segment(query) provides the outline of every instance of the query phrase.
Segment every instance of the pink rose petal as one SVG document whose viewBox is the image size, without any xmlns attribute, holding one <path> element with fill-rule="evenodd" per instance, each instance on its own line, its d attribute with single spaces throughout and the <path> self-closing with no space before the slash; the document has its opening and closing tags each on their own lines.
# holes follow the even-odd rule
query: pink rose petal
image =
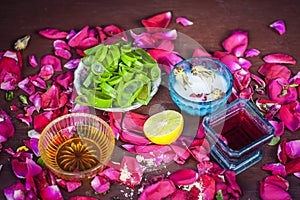
<svg viewBox="0 0 300 200">
<path fill-rule="evenodd" d="M 193 25 L 193 22 L 184 17 L 177 17 L 176 19 L 176 23 L 179 23 L 183 25 L 184 26 L 188 26 Z"/>
<path fill-rule="evenodd" d="M 199 176 L 199 174 L 195 171 L 191 169 L 181 169 L 177 171 L 172 173 L 173 174 L 169 175 L 168 179 L 172 180 L 174 184 L 178 186 L 187 185 L 191 184 L 198 180 Z"/>
<path fill-rule="evenodd" d="M 18 83 L 18 87 L 27 93 L 27 94 L 32 95 L 34 92 L 35 94 L 35 88 L 33 84 L 27 76 L 25 79 L 24 79 Z"/>
<path fill-rule="evenodd" d="M 252 65 L 252 63 L 248 60 L 244 58 L 239 58 L 238 61 L 240 65 L 243 69 L 249 69 Z"/>
<path fill-rule="evenodd" d="M 70 60 L 66 63 L 65 63 L 63 67 L 67 69 L 76 69 L 78 66 L 81 60 L 82 59 L 78 58 L 76 59 L 72 59 Z"/>
<path fill-rule="evenodd" d="M 3 191 L 6 198 L 6 199 L 11 200 L 23 200 L 25 199 L 25 195 L 26 191 L 25 186 L 19 181 L 16 182 L 16 183 L 6 188 L 4 188 L 4 191 Z"/>
<path fill-rule="evenodd" d="M 127 131 L 123 131 L 121 132 L 120 133 L 120 139 L 124 142 L 129 142 L 133 144 L 142 145 L 148 144 L 151 143 L 145 136 L 139 135 L 138 134 Z"/>
<path fill-rule="evenodd" d="M 300 128 L 300 115 L 299 102 L 296 101 L 289 104 L 283 105 L 280 110 L 279 115 L 280 113 L 280 118 L 283 122 L 284 124 L 289 130 L 294 132 Z"/>
<path fill-rule="evenodd" d="M 274 54 L 270 54 L 263 57 L 263 60 L 267 63 L 271 63 L 286 64 L 290 64 L 294 65 L 296 64 L 296 60 L 291 56 L 286 54 L 278 53 Z"/>
<path fill-rule="evenodd" d="M 274 29 L 281 35 L 283 35 L 285 33 L 286 29 L 285 24 L 283 20 L 279 20 L 277 21 L 276 21 L 269 25 L 270 27 Z"/>
<path fill-rule="evenodd" d="M 35 75 L 31 77 L 28 77 L 33 85 L 37 87 L 42 89 L 46 89 L 47 86 L 45 81 L 39 76 L 37 75 Z"/>
<path fill-rule="evenodd" d="M 83 40 L 88 37 L 88 32 L 89 26 L 86 26 L 84 27 L 77 33 L 72 37 L 69 39 L 68 44 L 71 47 L 78 47 Z"/>
<path fill-rule="evenodd" d="M 124 156 L 122 160 L 121 165 L 119 181 L 124 184 L 128 186 L 133 188 L 135 187 L 141 182 L 143 174 L 143 170 L 141 165 L 140 164 L 136 159 L 136 158 L 128 156 Z"/>
<path fill-rule="evenodd" d="M 28 61 L 30 65 L 30 66 L 35 67 L 39 66 L 38 65 L 38 63 L 36 57 L 33 55 L 29 55 L 28 58 L 29 61 Z"/>
<path fill-rule="evenodd" d="M 259 73 L 264 76 L 265 76 L 266 79 L 271 80 L 278 78 L 283 78 L 287 80 L 290 78 L 291 72 L 286 66 L 272 63 L 267 63 L 263 65 L 258 69 L 258 73 Z"/>
<path fill-rule="evenodd" d="M 60 190 L 58 186 L 56 185 L 50 185 L 45 187 L 41 190 L 40 194 L 41 198 L 47 200 L 45 199 L 49 200 L 53 199 L 58 200 L 63 200 L 63 198 Z"/>
<path fill-rule="evenodd" d="M 269 121 L 270 123 L 271 124 L 272 124 L 275 129 L 274 137 L 275 136 L 277 136 L 278 137 L 284 134 L 284 123 L 282 122 L 273 121 Z"/>
<path fill-rule="evenodd" d="M 0 59 L 0 88 L 4 90 L 14 90 L 17 86 L 18 83 L 21 79 L 22 78 L 21 71 L 22 66 L 18 63 L 18 61 L 12 58 L 8 57 L 5 56 L 5 53 L 2 59 Z M 13 56 L 15 54 L 14 52 Z"/>
<path fill-rule="evenodd" d="M 228 67 L 231 72 L 235 72 L 241 69 L 242 68 L 237 57 L 233 55 L 229 55 L 225 54 L 227 55 L 222 55 L 219 59 L 220 61 Z M 216 56 L 215 53 L 214 56 Z"/>
<path fill-rule="evenodd" d="M 61 86 L 65 89 L 71 88 L 73 87 L 74 73 L 70 71 L 66 71 L 68 72 L 60 74 L 54 78 L 54 80 L 57 84 Z"/>
<path fill-rule="evenodd" d="M 205 57 L 212 57 L 212 55 L 205 50 L 204 49 L 196 48 L 193 53 L 192 57 L 204 56 Z"/>
<path fill-rule="evenodd" d="M 38 132 L 42 132 L 42 131 L 51 121 L 53 113 L 52 111 L 47 111 L 49 112 L 45 112 L 38 115 L 34 116 L 34 130 L 36 130 Z"/>
<path fill-rule="evenodd" d="M 123 29 L 118 27 L 115 25 L 107 25 L 109 26 L 105 26 L 103 29 L 103 32 L 110 37 L 118 34 L 124 31 Z"/>
<path fill-rule="evenodd" d="M 246 58 L 258 56 L 260 53 L 260 51 L 256 49 L 250 49 L 245 51 L 245 56 Z"/>
<path fill-rule="evenodd" d="M 236 56 L 236 57 L 240 57 L 244 56 L 244 54 L 247 48 L 248 44 L 248 34 L 246 31 L 240 30 L 235 30 L 230 36 L 225 39 L 222 43 L 223 48 L 230 53 Z"/>
<path fill-rule="evenodd" d="M 57 56 L 65 59 L 68 60 L 72 57 L 72 55 L 70 51 L 66 49 L 64 49 L 58 48 L 54 50 L 54 54 Z"/>
<path fill-rule="evenodd" d="M 144 19 L 141 21 L 143 25 L 147 30 L 151 32 L 154 32 L 158 29 L 155 29 L 155 27 L 162 28 L 166 28 L 169 24 L 171 22 L 172 14 L 169 10 L 168 12 L 166 12 L 160 13 L 146 19 Z"/>
<path fill-rule="evenodd" d="M 94 190 L 100 194 L 101 194 L 109 190 L 110 188 L 110 182 L 105 178 L 99 176 L 95 176 L 91 182 L 91 185 Z"/>
<path fill-rule="evenodd" d="M 53 45 L 54 49 L 63 49 L 70 50 L 71 49 L 69 45 L 63 40 L 58 40 L 60 39 L 56 40 L 53 42 Z"/>
<path fill-rule="evenodd" d="M 280 163 L 271 163 L 269 164 L 264 164 L 262 167 L 263 170 L 271 171 L 273 175 L 278 175 L 284 177 L 286 177 L 286 174 L 285 165 L 284 165 Z"/>
<path fill-rule="evenodd" d="M 280 198 L 281 199 L 290 200 L 292 199 L 288 192 L 287 193 L 288 186 L 285 186 L 288 184 L 286 180 L 278 176 L 269 176 L 271 177 L 267 177 L 265 180 L 260 182 L 259 186 L 260 196 L 262 199 L 263 200 L 271 200 L 278 199 L 279 196 Z"/>
<path fill-rule="evenodd" d="M 288 104 L 295 101 L 297 99 L 298 95 L 297 89 L 294 87 L 289 86 L 288 82 L 286 79 L 282 78 L 278 78 L 273 80 L 268 84 L 267 91 L 269 98 L 274 102 L 276 102 L 282 105 L 287 104 Z"/>
<path fill-rule="evenodd" d="M 176 188 L 173 182 L 169 180 L 162 180 L 145 188 L 142 192 L 138 199 L 139 200 L 153 200 L 162 199 L 170 195 L 176 191 Z"/>
<path fill-rule="evenodd" d="M 48 65 L 52 65 L 55 72 L 56 71 L 62 71 L 62 68 L 60 59 L 55 56 L 49 54 L 44 56 L 43 56 L 40 63 L 41 66 Z"/>
<path fill-rule="evenodd" d="M 82 186 L 82 182 L 80 181 L 67 181 L 66 183 L 66 187 L 68 192 L 71 192 L 77 189 Z"/>
<path fill-rule="evenodd" d="M 68 34 L 67 32 L 61 31 L 57 29 L 53 28 L 49 28 L 41 30 L 40 29 L 39 33 L 41 36 L 51 39 L 61 39 L 65 38 Z"/>
<path fill-rule="evenodd" d="M 300 157 L 300 140 L 292 140 L 294 141 L 287 142 L 286 145 L 286 152 L 289 158 L 294 159 Z"/>
<path fill-rule="evenodd" d="M 7 139 L 13 136 L 15 132 L 15 130 L 11 120 L 9 116 L 4 110 L 0 110 L 0 143 L 7 141 Z"/>
<path fill-rule="evenodd" d="M 166 31 L 163 30 L 159 32 L 154 33 L 153 32 L 152 37 L 156 39 L 169 40 L 175 40 L 177 37 L 177 31 L 174 29 Z"/>
<path fill-rule="evenodd" d="M 46 64 L 48 65 L 43 65 L 40 70 L 39 76 L 45 80 L 46 81 L 50 79 L 52 78 L 50 77 L 52 77 L 54 73 L 54 69 L 52 65 L 50 65 Z"/>
<path fill-rule="evenodd" d="M 17 119 L 21 120 L 21 121 L 27 125 L 29 128 L 31 126 L 32 120 L 32 116 L 29 116 L 21 113 L 17 115 L 16 118 Z"/>
<path fill-rule="evenodd" d="M 118 180 L 120 176 L 120 172 L 117 170 L 113 168 L 106 168 L 105 170 L 99 173 L 99 176 L 103 177 L 113 182 L 117 181 Z"/>
<path fill-rule="evenodd" d="M 29 140 L 25 140 L 24 143 L 28 148 L 32 150 L 35 155 L 35 156 L 39 157 L 40 155 L 38 147 L 38 143 L 39 139 L 35 138 L 30 138 Z"/>
<path fill-rule="evenodd" d="M 91 197 L 85 196 L 76 196 L 68 198 L 68 200 L 98 200 L 98 198 Z"/>
<path fill-rule="evenodd" d="M 172 68 L 178 63 L 183 60 L 177 53 L 173 52 L 166 51 L 161 49 L 150 49 L 146 51 L 160 64 L 160 68 L 164 71 L 169 74 L 170 73 Z"/>
</svg>

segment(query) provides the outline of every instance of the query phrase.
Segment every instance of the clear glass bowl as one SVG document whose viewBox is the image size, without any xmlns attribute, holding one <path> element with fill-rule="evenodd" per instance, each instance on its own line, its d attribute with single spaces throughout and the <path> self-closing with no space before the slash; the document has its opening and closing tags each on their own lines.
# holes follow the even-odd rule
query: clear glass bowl
<svg viewBox="0 0 300 200">
<path fill-rule="evenodd" d="M 233 79 L 230 70 L 222 63 L 215 59 L 207 57 L 193 57 L 178 63 L 171 71 L 168 82 L 170 93 L 172 99 L 180 109 L 192 115 L 203 116 L 216 110 L 225 105 L 232 92 Z"/>
<path fill-rule="evenodd" d="M 204 129 L 206 133 L 207 138 L 211 145 L 211 154 L 220 165 L 225 169 L 234 170 L 237 174 L 250 167 L 262 159 L 262 151 L 265 145 L 270 142 L 274 134 L 274 127 L 266 120 L 252 104 L 251 102 L 245 99 L 237 99 L 226 107 L 204 117 L 203 122 Z"/>
<path fill-rule="evenodd" d="M 46 166 L 57 176 L 66 180 L 77 180 L 91 178 L 103 169 L 106 163 L 109 161 L 115 145 L 115 141 L 113 132 L 109 125 L 103 120 L 95 115 L 83 113 L 72 113 L 60 117 L 54 120 L 46 126 L 42 133 L 38 144 L 41 157 Z"/>
</svg>

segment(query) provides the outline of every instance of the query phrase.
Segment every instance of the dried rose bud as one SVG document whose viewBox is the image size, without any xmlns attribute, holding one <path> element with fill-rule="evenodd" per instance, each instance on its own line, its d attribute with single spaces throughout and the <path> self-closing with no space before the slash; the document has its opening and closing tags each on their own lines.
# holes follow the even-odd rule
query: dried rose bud
<svg viewBox="0 0 300 200">
<path fill-rule="evenodd" d="M 17 40 L 14 45 L 15 50 L 19 51 L 24 50 L 27 46 L 30 39 L 30 35 L 26 35 L 26 36 Z"/>
</svg>

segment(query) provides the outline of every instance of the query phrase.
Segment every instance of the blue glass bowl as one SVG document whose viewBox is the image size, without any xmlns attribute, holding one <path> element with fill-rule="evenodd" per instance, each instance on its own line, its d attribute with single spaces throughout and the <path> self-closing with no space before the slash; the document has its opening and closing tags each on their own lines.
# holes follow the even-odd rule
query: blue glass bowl
<svg viewBox="0 0 300 200">
<path fill-rule="evenodd" d="M 193 57 L 179 62 L 171 71 L 168 82 L 171 98 L 181 110 L 191 115 L 202 116 L 212 112 L 225 105 L 232 92 L 233 80 L 232 75 L 226 65 L 215 59 L 207 57 Z"/>
<path fill-rule="evenodd" d="M 203 122 L 203 126 L 208 140 L 211 146 L 211 151 L 210 153 L 215 160 L 224 168 L 229 170 L 233 170 L 238 174 L 260 161 L 262 158 L 262 151 L 265 145 L 269 143 L 274 135 L 274 127 L 266 120 L 249 100 L 243 99 L 237 99 L 226 107 L 219 110 L 204 117 Z"/>
</svg>

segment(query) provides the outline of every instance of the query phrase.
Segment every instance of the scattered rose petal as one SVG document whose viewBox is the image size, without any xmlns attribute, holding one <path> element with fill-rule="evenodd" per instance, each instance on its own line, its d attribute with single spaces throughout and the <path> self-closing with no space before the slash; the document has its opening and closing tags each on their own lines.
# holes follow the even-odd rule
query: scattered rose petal
<svg viewBox="0 0 300 200">
<path fill-rule="evenodd" d="M 274 137 L 275 136 L 280 136 L 284 134 L 284 123 L 282 122 L 273 121 L 269 121 L 273 126 L 275 129 Z"/>
<path fill-rule="evenodd" d="M 138 199 L 139 200 L 149 200 L 162 199 L 170 195 L 176 191 L 176 188 L 173 182 L 169 180 L 162 180 L 145 188 L 142 192 Z"/>
<path fill-rule="evenodd" d="M 240 30 L 235 30 L 229 37 L 225 39 L 222 43 L 223 48 L 230 53 L 231 53 L 237 57 L 241 57 L 245 55 L 244 54 L 247 48 L 248 44 L 248 34 L 246 31 Z"/>
<path fill-rule="evenodd" d="M 289 158 L 294 159 L 300 157 L 300 140 L 292 140 L 294 141 L 290 141 L 286 143 L 286 152 Z"/>
<path fill-rule="evenodd" d="M 39 33 L 40 35 L 49 39 L 64 39 L 68 34 L 67 32 L 61 31 L 57 29 L 53 28 L 48 28 L 46 29 L 40 30 Z"/>
<path fill-rule="evenodd" d="M 34 92 L 35 94 L 35 88 L 33 84 L 27 76 L 25 79 L 24 79 L 18 83 L 18 87 L 27 93 L 27 94 L 32 95 Z"/>
<path fill-rule="evenodd" d="M 81 60 L 82 59 L 78 58 L 76 59 L 72 59 L 70 60 L 66 63 L 65 63 L 63 67 L 67 69 L 76 69 L 78 66 Z"/>
<path fill-rule="evenodd" d="M 54 80 L 57 84 L 61 86 L 65 89 L 71 88 L 73 87 L 74 73 L 70 71 L 69 71 L 65 73 L 63 73 L 55 77 Z"/>
<path fill-rule="evenodd" d="M 98 200 L 98 198 L 91 197 L 85 196 L 73 196 L 75 197 L 71 197 L 67 200 Z"/>
<path fill-rule="evenodd" d="M 67 181 L 66 183 L 66 187 L 68 192 L 71 192 L 77 189 L 78 188 L 82 185 L 81 181 Z"/>
<path fill-rule="evenodd" d="M 296 64 L 296 60 L 291 56 L 286 54 L 278 53 L 274 54 L 270 54 L 263 57 L 263 60 L 267 63 L 271 63 L 286 64 L 290 64 L 294 65 Z"/>
<path fill-rule="evenodd" d="M 35 155 L 35 156 L 39 157 L 40 155 L 38 147 L 38 143 L 39 139 L 35 138 L 30 138 L 29 140 L 25 140 L 24 143 L 28 148 L 32 150 Z"/>
<path fill-rule="evenodd" d="M 42 66 L 47 65 L 52 65 L 52 66 L 55 72 L 56 71 L 62 71 L 62 68 L 60 59 L 55 56 L 54 56 L 50 54 L 43 56 L 40 62 L 41 67 Z"/>
<path fill-rule="evenodd" d="M 271 80 L 278 78 L 283 78 L 287 80 L 290 78 L 291 72 L 286 66 L 272 63 L 267 63 L 263 65 L 258 69 L 258 73 L 259 73 L 264 76 L 265 76 L 266 79 Z"/>
<path fill-rule="evenodd" d="M 72 55 L 70 51 L 66 49 L 62 49 L 58 48 L 54 50 L 54 53 L 55 55 L 65 59 L 68 60 L 72 57 Z"/>
<path fill-rule="evenodd" d="M 169 175 L 168 179 L 172 180 L 174 184 L 178 186 L 187 185 L 194 183 L 199 177 L 198 173 L 195 171 L 191 169 L 182 169 L 175 172 L 174 172 L 170 175 Z"/>
<path fill-rule="evenodd" d="M 87 26 L 84 27 L 77 33 L 72 37 L 69 39 L 68 44 L 70 47 L 74 47 L 74 48 L 79 46 L 83 39 L 87 38 L 88 36 L 88 31 L 89 27 Z"/>
<path fill-rule="evenodd" d="M 51 200 L 49 199 L 63 200 L 63 198 L 59 188 L 57 185 L 50 185 L 45 187 L 41 190 L 40 195 L 42 199 L 47 199 Z"/>
<path fill-rule="evenodd" d="M 105 26 L 103 29 L 103 32 L 110 37 L 118 34 L 124 31 L 123 29 L 118 27 L 115 25 L 107 25 L 109 26 Z"/>
<path fill-rule="evenodd" d="M 267 91 L 268 95 L 271 100 L 278 103 L 282 105 L 287 104 L 288 104 L 295 101 L 297 99 L 298 95 L 297 89 L 294 87 L 290 86 L 287 80 L 283 78 L 278 78 L 273 80 L 268 84 Z"/>
<path fill-rule="evenodd" d="M 118 180 L 120 176 L 120 172 L 117 170 L 113 168 L 106 168 L 105 170 L 99 173 L 99 176 L 104 177 L 109 180 L 113 182 L 117 181 Z"/>
<path fill-rule="evenodd" d="M 271 171 L 273 175 L 278 175 L 283 177 L 287 176 L 286 175 L 285 165 L 284 165 L 280 163 L 271 163 L 269 164 L 264 164 L 262 168 L 264 170 Z"/>
<path fill-rule="evenodd" d="M 16 118 L 17 119 L 21 120 L 21 121 L 27 125 L 29 128 L 32 122 L 32 116 L 28 116 L 24 114 L 21 113 L 17 115 Z"/>
<path fill-rule="evenodd" d="M 53 112 L 49 111 L 50 112 L 44 112 L 38 115 L 34 116 L 34 130 L 36 130 L 38 132 L 42 132 L 42 131 L 51 121 Z"/>
<path fill-rule="evenodd" d="M 154 30 L 154 32 L 158 29 L 155 29 L 155 27 L 162 28 L 166 28 L 169 24 L 171 20 L 172 16 L 172 14 L 169 10 L 168 12 L 159 13 L 159 14 L 153 16 L 146 19 L 144 19 L 141 21 L 143 25 L 148 31 L 153 32 Z"/>
<path fill-rule="evenodd" d="M 282 106 L 279 113 L 280 114 L 280 118 L 283 122 L 286 127 L 290 130 L 294 132 L 300 128 L 300 106 L 298 101 L 296 101 L 289 104 L 285 105 Z"/>
<path fill-rule="evenodd" d="M 245 51 L 245 56 L 246 58 L 250 57 L 254 57 L 259 55 L 260 53 L 260 51 L 256 49 L 250 49 Z"/>
<path fill-rule="evenodd" d="M 277 21 L 276 21 L 269 25 L 270 27 L 275 29 L 280 35 L 283 35 L 285 33 L 286 29 L 285 24 L 283 20 L 279 20 Z"/>
<path fill-rule="evenodd" d="M 120 177 L 119 178 L 120 182 L 130 187 L 135 187 L 139 184 L 142 179 L 143 171 L 142 167 L 138 161 L 137 162 L 136 158 L 128 156 L 124 156 L 121 163 Z"/>
<path fill-rule="evenodd" d="M 8 141 L 7 140 L 7 139 L 13 136 L 15 132 L 15 130 L 11 120 L 9 116 L 4 110 L 0 110 L 0 143 Z"/>
<path fill-rule="evenodd" d="M 30 66 L 35 67 L 39 66 L 38 65 L 38 63 L 36 57 L 33 55 L 29 55 L 28 59 L 29 61 Z"/>
<path fill-rule="evenodd" d="M 205 50 L 200 48 L 196 48 L 193 53 L 192 57 L 204 56 L 207 57 L 212 57 L 212 55 Z"/>
<path fill-rule="evenodd" d="M 4 54 L 2 59 L 0 59 L 0 88 L 4 90 L 14 90 L 17 86 L 22 77 L 21 74 L 21 70 L 22 66 L 20 65 L 19 65 L 18 61 L 12 58 L 4 56 L 6 55 Z M 14 52 L 13 57 L 15 54 Z"/>
<path fill-rule="evenodd" d="M 91 185 L 94 190 L 100 194 L 101 194 L 109 190 L 110 188 L 110 183 L 107 179 L 100 176 L 95 176 L 91 182 Z"/>
<path fill-rule="evenodd" d="M 263 200 L 271 200 L 278 199 L 279 196 L 281 198 L 279 199 L 290 200 L 292 199 L 291 196 L 290 196 L 287 191 L 289 186 L 287 181 L 279 176 L 270 176 L 265 179 L 265 180 L 260 182 L 259 186 L 260 196 L 262 199 Z"/>
<path fill-rule="evenodd" d="M 54 50 L 55 49 L 63 49 L 70 50 L 71 49 L 69 45 L 63 40 L 57 39 L 59 40 L 55 40 L 53 43 Z"/>
<path fill-rule="evenodd" d="M 179 23 L 183 25 L 184 26 L 188 26 L 193 25 L 193 22 L 184 17 L 177 17 L 176 19 L 176 23 Z"/>
<path fill-rule="evenodd" d="M 50 77 L 52 77 L 54 73 L 54 69 L 52 65 L 46 64 L 48 65 L 43 65 L 40 70 L 39 76 L 45 80 L 46 81 L 50 79 L 52 78 Z"/>
<path fill-rule="evenodd" d="M 16 183 L 6 188 L 4 188 L 4 194 L 6 198 L 6 199 L 11 200 L 23 200 L 25 199 L 25 195 L 26 191 L 25 186 L 19 181 L 16 182 Z"/>
</svg>

